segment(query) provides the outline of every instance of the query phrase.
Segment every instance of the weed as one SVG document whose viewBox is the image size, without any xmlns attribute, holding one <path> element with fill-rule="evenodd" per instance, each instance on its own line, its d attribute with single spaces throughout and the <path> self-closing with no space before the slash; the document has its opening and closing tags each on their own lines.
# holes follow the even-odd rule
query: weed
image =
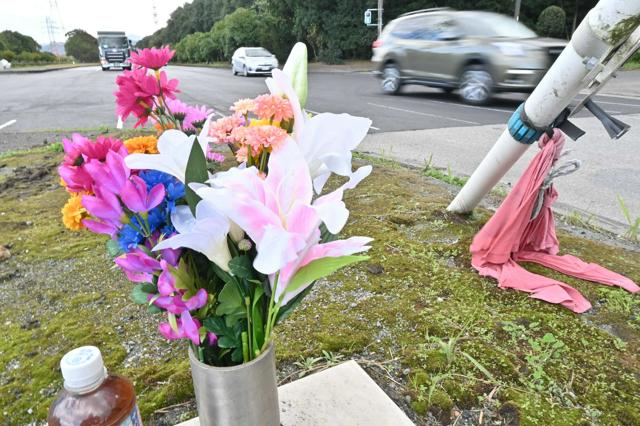
<svg viewBox="0 0 640 426">
<path fill-rule="evenodd" d="M 301 378 L 305 376 L 311 372 L 316 370 L 319 366 L 317 364 L 324 360 L 322 357 L 303 357 L 301 356 L 299 361 L 294 362 L 294 364 L 301 369 L 298 373 L 298 377 Z"/>
<path fill-rule="evenodd" d="M 640 231 L 640 216 L 633 219 L 629 210 L 625 203 L 623 198 L 618 194 L 617 197 L 620 207 L 629 227 L 625 233 L 624 237 L 637 242 Z"/>
<path fill-rule="evenodd" d="M 554 384 L 554 380 L 546 373 L 545 368 L 550 361 L 554 360 L 558 360 L 567 349 L 564 343 L 558 339 L 551 333 L 546 333 L 543 337 L 535 339 L 531 337 L 528 341 L 531 347 L 530 352 L 525 357 L 528 368 L 531 373 L 528 378 L 524 379 L 524 384 L 530 388 L 537 391 L 542 391 L 547 389 Z"/>
</svg>

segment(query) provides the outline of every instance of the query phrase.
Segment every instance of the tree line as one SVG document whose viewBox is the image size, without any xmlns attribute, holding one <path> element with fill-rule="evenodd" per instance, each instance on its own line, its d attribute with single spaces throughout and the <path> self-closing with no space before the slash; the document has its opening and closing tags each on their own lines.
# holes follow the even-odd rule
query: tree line
<svg viewBox="0 0 640 426">
<path fill-rule="evenodd" d="M 346 59 L 369 58 L 371 54 L 371 44 L 377 36 L 375 27 L 368 27 L 363 24 L 364 9 L 377 7 L 377 0 L 196 0 L 175 10 L 171 15 L 165 27 L 139 41 L 137 47 L 161 46 L 168 43 L 177 50 L 176 59 L 183 62 L 209 62 L 229 59 L 237 47 L 245 45 L 262 45 L 274 53 L 283 60 L 294 41 L 303 41 L 308 45 L 311 57 L 329 63 L 336 63 Z M 544 36 L 568 37 L 597 0 L 527 0 L 521 2 L 520 21 Z M 445 6 L 460 10 L 487 10 L 513 16 L 514 0 L 384 0 L 384 21 L 387 22 L 403 13 L 414 10 Z"/>
</svg>

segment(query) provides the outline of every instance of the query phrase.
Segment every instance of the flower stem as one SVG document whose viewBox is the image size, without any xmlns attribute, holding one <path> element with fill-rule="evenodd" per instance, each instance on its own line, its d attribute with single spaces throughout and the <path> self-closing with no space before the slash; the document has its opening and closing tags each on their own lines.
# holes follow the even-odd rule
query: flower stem
<svg viewBox="0 0 640 426">
<path fill-rule="evenodd" d="M 271 328 L 273 311 L 274 305 L 275 295 L 275 291 L 277 287 L 279 279 L 279 271 L 277 271 L 274 280 L 274 284 L 271 290 L 271 294 L 268 309 L 267 319 L 266 323 L 265 336 L 263 347 L 262 346 L 261 351 L 265 350 L 269 343 L 271 338 Z"/>
</svg>

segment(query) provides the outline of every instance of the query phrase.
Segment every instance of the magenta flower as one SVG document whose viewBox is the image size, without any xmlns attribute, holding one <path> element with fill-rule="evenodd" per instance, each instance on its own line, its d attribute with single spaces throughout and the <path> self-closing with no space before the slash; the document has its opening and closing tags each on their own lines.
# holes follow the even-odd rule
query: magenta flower
<svg viewBox="0 0 640 426">
<path fill-rule="evenodd" d="M 94 187 L 100 187 L 118 195 L 128 180 L 130 175 L 130 171 L 126 166 L 124 162 L 124 158 L 119 154 L 113 151 L 109 151 L 106 156 L 106 163 L 101 163 L 96 160 L 92 160 L 85 164 L 84 168 L 94 180 Z"/>
<path fill-rule="evenodd" d="M 154 76 L 148 75 L 146 69 L 141 68 L 130 71 L 125 71 L 116 78 L 116 82 L 118 89 L 114 94 L 116 98 L 117 114 L 122 117 L 123 122 L 131 114 L 137 117 L 138 121 L 133 127 L 145 124 L 150 114 L 153 103 L 152 94 L 147 94 L 146 90 L 142 90 L 143 86 L 158 87 Z"/>
<path fill-rule="evenodd" d="M 63 164 L 58 169 L 58 173 L 70 191 L 74 192 L 91 191 L 93 184 L 93 180 L 89 173 L 85 170 L 83 166 L 75 166 Z"/>
<path fill-rule="evenodd" d="M 152 282 L 153 275 L 157 270 L 161 269 L 161 263 L 157 260 L 149 255 L 144 251 L 140 249 L 134 249 L 134 250 L 126 254 L 117 257 L 114 261 L 125 273 L 128 279 L 133 282 Z"/>
<path fill-rule="evenodd" d="M 82 164 L 83 160 L 82 155 L 79 149 L 80 144 L 89 140 L 78 133 L 74 133 L 71 140 L 63 137 L 62 141 L 63 147 L 65 154 L 63 161 L 64 165 L 74 166 L 78 166 Z"/>
<path fill-rule="evenodd" d="M 147 193 L 147 186 L 144 180 L 137 176 L 131 176 L 120 192 L 120 198 L 129 210 L 138 213 L 145 213 L 157 206 L 164 200 L 165 194 L 165 188 L 161 183 L 156 185 Z"/>
<path fill-rule="evenodd" d="M 104 191 L 99 188 L 95 188 L 95 196 L 86 195 L 82 197 L 82 204 L 92 216 L 106 222 L 109 222 L 113 224 L 120 224 L 125 216 L 119 200 L 116 195 L 108 191 Z"/>
<path fill-rule="evenodd" d="M 201 127 L 209 116 L 213 113 L 213 110 L 203 105 L 201 106 L 188 106 L 188 110 L 183 122 L 182 126 L 184 130 L 190 130 L 194 131 L 197 130 L 196 127 Z"/>
<path fill-rule="evenodd" d="M 207 303 L 208 297 L 206 290 L 200 288 L 194 295 L 186 300 L 184 300 L 184 294 L 177 291 L 175 295 L 171 296 L 161 296 L 154 299 L 150 298 L 150 300 L 153 300 L 153 304 L 173 314 L 179 315 L 189 311 L 199 309 Z"/>
<path fill-rule="evenodd" d="M 177 326 L 177 330 L 174 330 L 169 323 L 163 323 L 159 324 L 159 331 L 166 339 L 172 340 L 184 338 L 188 338 L 196 345 L 200 345 L 200 335 L 199 330 L 201 325 L 198 319 L 193 319 L 187 310 L 176 320 Z"/>
<path fill-rule="evenodd" d="M 118 153 L 122 158 L 128 155 L 126 148 L 120 140 L 102 136 L 98 136 L 94 142 L 88 139 L 84 138 L 84 140 L 77 145 L 84 158 L 85 162 L 94 159 L 102 162 L 106 160 L 107 154 L 111 151 Z"/>
<path fill-rule="evenodd" d="M 177 291 L 175 287 L 175 278 L 171 272 L 168 263 L 164 259 L 160 261 L 160 264 L 162 271 L 158 279 L 157 288 L 158 286 L 158 291 L 161 296 L 171 296 Z"/>
<path fill-rule="evenodd" d="M 175 51 L 171 50 L 168 45 L 161 48 L 146 48 L 136 52 L 135 51 L 131 52 L 130 58 L 132 63 L 138 66 L 156 70 L 166 65 L 171 60 L 175 53 Z"/>
</svg>

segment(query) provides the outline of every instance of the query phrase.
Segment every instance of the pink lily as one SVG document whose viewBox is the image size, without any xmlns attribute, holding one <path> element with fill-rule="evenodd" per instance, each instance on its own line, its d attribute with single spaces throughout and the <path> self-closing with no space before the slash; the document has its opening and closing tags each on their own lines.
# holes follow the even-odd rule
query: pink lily
<svg viewBox="0 0 640 426">
<path fill-rule="evenodd" d="M 147 193 L 147 186 L 144 180 L 137 176 L 131 176 L 120 191 L 120 197 L 122 201 L 127 207 L 131 211 L 139 213 L 145 213 L 157 206 L 164 200 L 165 194 L 165 190 L 163 184 L 157 184 Z"/>
<path fill-rule="evenodd" d="M 73 192 L 90 191 L 92 190 L 93 180 L 91 176 L 83 166 L 75 166 L 66 164 L 62 164 L 58 169 L 59 174 L 69 190 Z"/>
<path fill-rule="evenodd" d="M 284 146 L 272 153 L 268 167 L 269 172 L 265 180 L 260 177 L 256 168 L 236 169 L 216 175 L 210 182 L 212 187 L 200 187 L 196 191 L 203 199 L 215 205 L 232 221 L 238 224 L 256 244 L 257 254 L 253 265 L 258 271 L 272 276 L 279 271 L 288 280 L 304 263 L 323 257 L 334 257 L 368 250 L 366 243 L 371 240 L 362 238 L 326 246 L 318 244 L 320 239 L 319 225 L 324 222 L 331 233 L 337 234 L 346 222 L 349 213 L 341 199 L 344 190 L 354 186 L 360 180 L 354 179 L 335 191 L 312 202 L 313 191 L 311 177 L 305 161 L 295 141 L 288 139 Z M 293 295 L 286 293 L 286 281 L 275 289 L 276 298 L 286 303 Z"/>
<path fill-rule="evenodd" d="M 113 193 L 118 195 L 128 180 L 130 175 L 130 171 L 124 163 L 124 158 L 118 153 L 110 150 L 106 155 L 106 162 L 102 163 L 96 160 L 92 160 L 86 163 L 84 167 L 86 171 L 90 174 L 94 181 L 94 185 L 104 188 Z"/>
<path fill-rule="evenodd" d="M 153 275 L 157 270 L 161 269 L 161 263 L 147 254 L 146 252 L 140 249 L 136 249 L 128 253 L 117 257 L 114 261 L 125 273 L 128 279 L 133 282 L 152 282 Z"/>
</svg>

